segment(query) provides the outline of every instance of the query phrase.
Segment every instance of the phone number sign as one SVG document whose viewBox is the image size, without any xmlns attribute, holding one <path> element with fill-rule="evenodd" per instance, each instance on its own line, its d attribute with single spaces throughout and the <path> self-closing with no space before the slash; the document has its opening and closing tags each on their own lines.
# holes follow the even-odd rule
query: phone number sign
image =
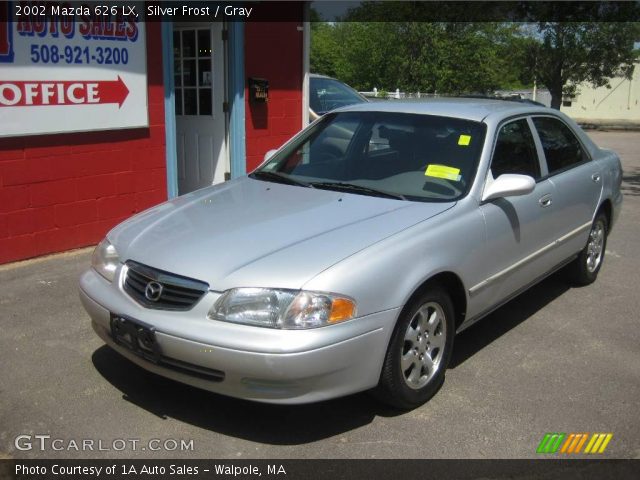
<svg viewBox="0 0 640 480">
<path fill-rule="evenodd" d="M 138 2 L 100 4 L 75 2 L 0 2 L 0 137 L 148 127 L 146 51 L 145 25 L 142 20 L 143 4 Z"/>
</svg>

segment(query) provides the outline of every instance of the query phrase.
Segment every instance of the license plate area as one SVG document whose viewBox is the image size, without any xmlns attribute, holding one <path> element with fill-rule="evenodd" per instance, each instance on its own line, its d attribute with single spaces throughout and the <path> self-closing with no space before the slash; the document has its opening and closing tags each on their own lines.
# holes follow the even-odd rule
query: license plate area
<svg viewBox="0 0 640 480">
<path fill-rule="evenodd" d="M 110 322 L 111 334 L 113 342 L 154 363 L 159 363 L 161 359 L 161 354 L 155 334 L 155 328 L 140 321 L 129 318 L 124 316 L 112 314 Z"/>
</svg>

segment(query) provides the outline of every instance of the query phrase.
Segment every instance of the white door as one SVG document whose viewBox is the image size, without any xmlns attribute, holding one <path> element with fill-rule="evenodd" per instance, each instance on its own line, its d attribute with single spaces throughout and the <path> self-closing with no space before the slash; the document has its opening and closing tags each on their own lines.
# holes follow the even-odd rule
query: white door
<svg viewBox="0 0 640 480">
<path fill-rule="evenodd" d="M 224 68 L 224 43 L 222 37 L 222 22 L 174 27 L 174 61 L 175 83 L 176 137 L 178 169 L 178 190 L 180 195 L 225 180 L 225 171 L 229 171 L 226 143 L 226 124 L 223 103 L 225 99 Z"/>
</svg>

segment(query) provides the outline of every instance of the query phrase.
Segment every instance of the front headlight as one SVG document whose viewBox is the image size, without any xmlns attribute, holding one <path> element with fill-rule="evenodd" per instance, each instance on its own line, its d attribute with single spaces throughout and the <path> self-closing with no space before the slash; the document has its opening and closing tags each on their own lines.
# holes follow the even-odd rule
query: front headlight
<svg viewBox="0 0 640 480">
<path fill-rule="evenodd" d="M 113 281 L 116 270 L 119 264 L 119 256 L 114 246 L 105 238 L 105 239 L 101 241 L 95 249 L 92 256 L 91 266 L 101 275 L 109 281 Z"/>
<path fill-rule="evenodd" d="M 225 292 L 211 308 L 208 315 L 210 319 L 263 327 L 286 329 L 301 329 L 314 328 L 338 323 L 355 317 L 356 311 L 356 305 L 354 301 L 346 297 L 328 293 L 260 288 L 235 288 Z"/>
</svg>

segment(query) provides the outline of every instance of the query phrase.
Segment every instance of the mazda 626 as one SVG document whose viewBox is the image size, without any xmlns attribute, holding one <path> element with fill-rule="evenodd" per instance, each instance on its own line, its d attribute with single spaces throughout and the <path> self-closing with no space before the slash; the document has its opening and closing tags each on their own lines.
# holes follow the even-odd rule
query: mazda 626
<svg viewBox="0 0 640 480">
<path fill-rule="evenodd" d="M 91 267 L 80 278 L 80 296 L 98 335 L 117 352 L 148 371 L 219 394 L 271 403 L 307 403 L 372 389 L 385 402 L 400 408 L 414 408 L 429 399 L 441 385 L 455 344 L 455 335 L 561 267 L 569 281 L 583 286 L 594 281 L 603 265 L 607 237 L 618 216 L 622 199 L 620 160 L 614 152 L 598 148 L 574 122 L 558 111 L 511 101 L 472 99 L 442 99 L 419 103 L 363 103 L 325 114 L 275 152 L 268 152 L 263 163 L 251 174 L 176 198 L 134 216 L 111 230 L 95 250 Z"/>
</svg>

